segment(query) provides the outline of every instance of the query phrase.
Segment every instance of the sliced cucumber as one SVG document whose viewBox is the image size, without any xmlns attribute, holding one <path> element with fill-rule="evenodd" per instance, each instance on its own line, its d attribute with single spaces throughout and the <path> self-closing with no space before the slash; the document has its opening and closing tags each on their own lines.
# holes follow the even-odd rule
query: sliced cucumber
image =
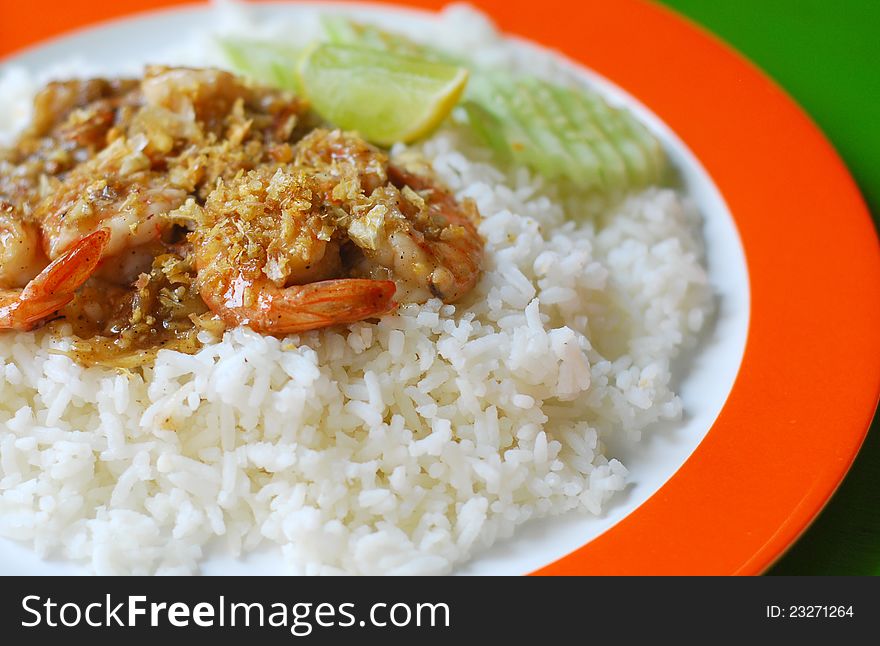
<svg viewBox="0 0 880 646">
<path fill-rule="evenodd" d="M 585 88 L 575 89 L 561 86 L 530 77 L 516 78 L 501 74 L 477 73 L 469 86 L 467 98 L 488 114 L 478 114 L 473 107 L 466 112 L 475 130 L 496 151 L 506 148 L 506 156 L 525 164 L 550 179 L 567 178 L 582 188 L 616 192 L 659 182 L 664 171 L 665 159 L 660 144 L 650 132 L 625 110 L 611 106 L 598 95 Z"/>
</svg>

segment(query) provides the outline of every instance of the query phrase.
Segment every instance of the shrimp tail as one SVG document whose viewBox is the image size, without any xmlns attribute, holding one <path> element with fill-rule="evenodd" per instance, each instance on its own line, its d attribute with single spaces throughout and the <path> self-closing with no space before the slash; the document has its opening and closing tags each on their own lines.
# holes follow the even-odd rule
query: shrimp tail
<svg viewBox="0 0 880 646">
<path fill-rule="evenodd" d="M 73 300 L 75 292 L 94 272 L 101 260 L 102 253 L 110 238 L 110 230 L 102 229 L 85 237 L 50 264 L 21 290 L 0 290 L 0 329 L 31 330 Z"/>
<path fill-rule="evenodd" d="M 323 281 L 261 293 L 259 301 L 259 316 L 250 320 L 249 325 L 257 331 L 278 334 L 292 334 L 339 324 L 346 324 L 382 315 L 394 310 L 398 304 L 392 300 L 396 289 L 394 282 L 363 279 L 341 279 Z"/>
<path fill-rule="evenodd" d="M 228 324 L 249 326 L 257 332 L 272 334 L 293 334 L 340 324 L 346 324 L 374 317 L 379 317 L 394 310 L 398 305 L 393 299 L 396 287 L 394 282 L 364 279 L 335 279 L 284 288 L 263 288 L 259 293 L 255 306 L 243 307 L 229 307 L 228 301 L 224 304 L 219 303 L 214 291 L 203 296 L 215 312 Z"/>
</svg>

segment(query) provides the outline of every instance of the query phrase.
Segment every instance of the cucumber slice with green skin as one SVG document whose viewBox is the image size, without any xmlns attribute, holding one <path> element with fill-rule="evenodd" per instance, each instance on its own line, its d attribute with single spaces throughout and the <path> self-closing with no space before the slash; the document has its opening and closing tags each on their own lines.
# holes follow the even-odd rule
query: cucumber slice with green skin
<svg viewBox="0 0 880 646">
<path fill-rule="evenodd" d="M 648 163 L 648 175 L 645 179 L 645 183 L 657 183 L 662 181 L 667 171 L 667 163 L 666 156 L 658 139 L 652 135 L 648 128 L 628 113 L 622 113 L 623 118 L 625 119 L 632 137 L 636 140 L 644 153 Z"/>
<path fill-rule="evenodd" d="M 568 178 L 583 188 L 618 192 L 627 188 L 641 186 L 660 180 L 663 156 L 658 141 L 626 111 L 609 105 L 604 100 L 588 91 L 562 87 L 532 78 L 517 79 L 503 74 L 491 76 L 478 73 L 468 90 L 468 97 L 471 105 L 466 111 L 479 135 L 497 152 L 503 151 L 505 157 L 532 168 L 550 179 Z M 480 114 L 474 105 L 482 109 Z"/>
<path fill-rule="evenodd" d="M 551 85 L 535 79 L 527 79 L 522 82 L 526 92 L 535 107 L 535 111 L 541 114 L 548 129 L 567 153 L 568 167 L 567 177 L 584 188 L 601 188 L 605 181 L 599 158 L 580 131 L 579 125 L 571 120 L 565 108 L 560 102 Z"/>
<path fill-rule="evenodd" d="M 515 163 L 533 168 L 541 168 L 546 177 L 555 178 L 559 174 L 552 159 L 548 164 L 548 157 L 543 151 L 542 143 L 533 136 L 510 97 L 506 95 L 504 88 L 497 86 L 489 77 L 483 77 L 479 86 L 471 95 L 477 103 L 495 116 L 500 128 L 499 136 L 506 140 L 509 156 Z"/>
<path fill-rule="evenodd" d="M 299 93 L 299 85 L 296 70 L 296 61 L 301 53 L 300 49 L 271 42 L 241 39 L 218 39 L 218 44 L 234 70 L 261 83 Z"/>
<path fill-rule="evenodd" d="M 645 126 L 629 113 L 621 110 L 617 114 L 625 122 L 629 137 L 639 146 L 646 161 L 645 174 L 642 184 L 659 183 L 666 173 L 666 156 L 659 141 Z"/>
<path fill-rule="evenodd" d="M 568 174 L 572 180 L 585 182 L 585 189 L 604 184 L 604 178 L 599 160 L 592 148 L 580 137 L 576 136 L 577 130 L 577 124 L 572 122 L 549 84 L 532 80 L 526 82 L 528 92 L 533 101 L 542 112 L 544 119 L 567 151 L 569 156 L 573 161 L 572 168 L 575 174 Z"/>
<path fill-rule="evenodd" d="M 576 97 L 590 117 L 595 126 L 600 129 L 611 145 L 618 153 L 623 162 L 627 179 L 624 184 L 631 185 L 640 185 L 641 172 L 645 163 L 640 149 L 623 134 L 624 130 L 614 110 L 603 100 L 593 93 L 579 92 Z"/>
<path fill-rule="evenodd" d="M 570 146 L 566 144 L 565 137 L 560 135 L 565 131 L 566 118 L 557 111 L 552 109 L 552 105 L 540 102 L 537 95 L 538 83 L 517 83 L 512 93 L 517 102 L 515 106 L 519 113 L 521 122 L 529 124 L 529 131 L 540 147 L 540 152 L 547 155 L 548 161 L 555 170 L 556 176 L 578 181 L 587 176 L 577 157 L 571 154 Z"/>
<path fill-rule="evenodd" d="M 580 93 L 562 87 L 554 86 L 550 89 L 556 98 L 558 104 L 565 113 L 570 123 L 576 124 L 575 128 L 571 131 L 570 136 L 581 141 L 593 151 L 600 163 L 602 185 L 607 191 L 615 192 L 623 189 L 627 181 L 626 167 L 622 157 L 601 127 L 594 122 L 593 114 L 588 110 L 579 98 Z"/>
<path fill-rule="evenodd" d="M 376 144 L 389 146 L 398 142 L 410 142 L 425 136 L 437 127 L 459 101 L 468 78 L 468 71 L 463 68 L 373 49 L 327 43 L 316 47 L 303 56 L 299 68 L 300 81 L 304 94 L 318 114 L 340 128 L 357 131 L 368 140 Z"/>
<path fill-rule="evenodd" d="M 487 82 L 486 101 L 503 117 L 505 130 L 510 136 L 514 157 L 521 159 L 533 168 L 539 168 L 545 176 L 553 179 L 568 176 L 572 169 L 573 160 L 569 159 L 567 151 L 544 121 L 541 110 L 536 108 L 522 86 L 505 80 L 496 82 L 495 80 Z"/>
<path fill-rule="evenodd" d="M 658 141 L 643 124 L 638 121 L 627 110 L 610 106 L 601 97 L 586 95 L 584 97 L 596 119 L 597 123 L 605 124 L 612 139 L 623 155 L 632 181 L 636 185 L 644 185 L 659 181 L 662 177 L 665 169 L 665 156 Z"/>
<path fill-rule="evenodd" d="M 462 104 L 471 127 L 479 138 L 489 145 L 489 146 L 502 162 L 510 162 L 512 158 L 511 149 L 504 131 L 504 126 L 501 120 L 477 102 L 472 100 L 465 100 Z"/>
</svg>

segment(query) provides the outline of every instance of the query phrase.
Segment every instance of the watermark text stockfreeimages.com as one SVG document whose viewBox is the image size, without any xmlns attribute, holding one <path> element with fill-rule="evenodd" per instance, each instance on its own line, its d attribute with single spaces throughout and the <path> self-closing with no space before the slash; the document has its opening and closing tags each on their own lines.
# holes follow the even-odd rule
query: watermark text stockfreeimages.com
<svg viewBox="0 0 880 646">
<path fill-rule="evenodd" d="M 67 601 L 59 602 L 49 597 L 29 595 L 22 598 L 22 628 L 71 628 L 84 625 L 94 628 L 111 627 L 152 627 L 169 626 L 177 628 L 264 627 L 288 629 L 293 636 L 308 636 L 317 628 L 345 628 L 358 627 L 399 628 L 412 626 L 430 628 L 450 627 L 450 607 L 445 603 L 376 602 L 362 608 L 355 603 L 327 603 L 301 602 L 297 603 L 235 602 L 221 596 L 214 602 L 156 602 L 143 595 L 117 597 L 107 594 L 104 599 L 87 603 Z"/>
</svg>

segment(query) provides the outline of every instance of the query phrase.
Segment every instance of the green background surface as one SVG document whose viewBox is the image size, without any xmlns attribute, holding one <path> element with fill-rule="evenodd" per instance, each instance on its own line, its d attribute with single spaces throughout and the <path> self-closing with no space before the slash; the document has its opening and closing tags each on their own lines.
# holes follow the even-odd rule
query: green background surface
<svg viewBox="0 0 880 646">
<path fill-rule="evenodd" d="M 767 72 L 805 109 L 828 136 L 849 167 L 869 205 L 875 224 L 880 224 L 880 0 L 662 0 L 665 4 L 722 38 Z M 813 524 L 768 573 L 772 575 L 810 574 L 829 575 L 880 575 L 880 417 L 875 417 L 872 428 L 853 466 L 837 493 Z"/>
</svg>

